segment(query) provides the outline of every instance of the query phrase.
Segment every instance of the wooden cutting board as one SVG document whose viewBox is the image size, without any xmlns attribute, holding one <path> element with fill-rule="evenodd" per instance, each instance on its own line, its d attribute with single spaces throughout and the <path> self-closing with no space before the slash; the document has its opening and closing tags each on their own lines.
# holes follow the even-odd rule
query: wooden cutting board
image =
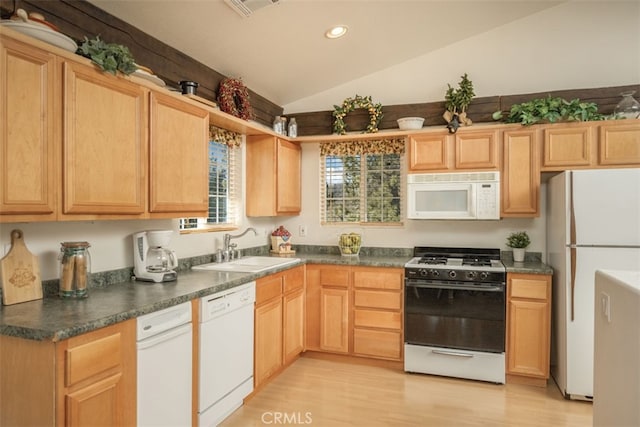
<svg viewBox="0 0 640 427">
<path fill-rule="evenodd" d="M 30 252 L 25 245 L 23 231 L 16 229 L 11 232 L 11 248 L 5 257 L 0 260 L 0 277 L 3 289 L 2 296 L 4 305 L 9 305 L 38 299 L 42 299 L 42 286 L 38 261 L 37 257 Z"/>
</svg>

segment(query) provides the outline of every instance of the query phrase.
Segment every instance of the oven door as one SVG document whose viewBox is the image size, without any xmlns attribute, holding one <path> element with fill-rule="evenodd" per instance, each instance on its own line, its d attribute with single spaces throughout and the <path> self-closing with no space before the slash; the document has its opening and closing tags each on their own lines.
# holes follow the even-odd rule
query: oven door
<svg viewBox="0 0 640 427">
<path fill-rule="evenodd" d="M 415 280 L 405 280 L 405 340 L 407 344 L 496 353 L 503 353 L 505 349 L 505 285 L 470 284 Z"/>
</svg>

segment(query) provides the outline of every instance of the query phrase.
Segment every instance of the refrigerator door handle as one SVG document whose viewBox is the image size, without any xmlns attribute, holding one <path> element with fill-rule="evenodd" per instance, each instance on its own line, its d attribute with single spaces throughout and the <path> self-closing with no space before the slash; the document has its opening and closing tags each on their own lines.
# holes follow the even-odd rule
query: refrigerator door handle
<svg viewBox="0 0 640 427">
<path fill-rule="evenodd" d="M 571 264 L 570 269 L 571 279 L 570 288 L 571 296 L 570 294 L 571 310 L 571 321 L 574 321 L 575 317 L 575 288 L 576 266 L 577 251 L 575 246 L 576 244 L 576 228 L 574 200 L 574 188 L 573 175 L 572 171 L 569 171 L 569 185 L 570 223 L 570 262 Z"/>
<path fill-rule="evenodd" d="M 571 321 L 573 322 L 575 318 L 575 294 L 576 274 L 577 254 L 577 250 L 575 246 L 570 247 L 570 272 L 571 276 L 570 287 L 571 296 L 570 300 L 571 306 Z"/>
</svg>

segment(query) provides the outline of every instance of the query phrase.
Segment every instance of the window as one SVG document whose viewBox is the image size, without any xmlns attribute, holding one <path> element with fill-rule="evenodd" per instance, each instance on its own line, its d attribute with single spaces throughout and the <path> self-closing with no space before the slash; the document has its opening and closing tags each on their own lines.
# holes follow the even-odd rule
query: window
<svg viewBox="0 0 640 427">
<path fill-rule="evenodd" d="M 403 168 L 404 138 L 378 141 L 355 141 L 321 144 L 321 217 L 323 223 L 357 223 L 380 224 L 399 224 L 403 217 Z"/>
<path fill-rule="evenodd" d="M 235 207 L 236 199 L 235 183 L 236 165 L 235 155 L 237 150 L 227 142 L 219 142 L 227 140 L 216 135 L 212 135 L 212 139 L 209 143 L 208 155 L 209 159 L 209 191 L 208 216 L 204 218 L 184 218 L 180 220 L 180 229 L 204 229 L 218 227 L 235 226 L 236 220 L 236 211 Z"/>
</svg>

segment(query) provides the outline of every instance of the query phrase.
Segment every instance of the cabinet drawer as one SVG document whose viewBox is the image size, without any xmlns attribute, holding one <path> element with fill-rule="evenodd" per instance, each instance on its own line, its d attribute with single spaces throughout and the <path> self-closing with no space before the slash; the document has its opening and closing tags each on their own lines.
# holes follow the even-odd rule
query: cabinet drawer
<svg viewBox="0 0 640 427">
<path fill-rule="evenodd" d="M 364 270 L 354 269 L 354 286 L 358 288 L 394 289 L 398 290 L 402 288 L 402 276 L 403 274 L 402 270 L 376 269 L 362 269 Z"/>
<path fill-rule="evenodd" d="M 325 269 L 323 268 L 320 272 L 320 285 L 325 286 L 348 287 L 349 281 L 349 268 L 337 268 Z"/>
<path fill-rule="evenodd" d="M 523 279 L 515 279 L 511 281 L 510 291 L 510 298 L 521 298 L 545 300 L 547 299 L 547 288 L 545 280 Z"/>
<path fill-rule="evenodd" d="M 359 327 L 374 327 L 401 330 L 401 313 L 399 312 L 369 310 L 357 309 L 354 312 L 354 326 Z"/>
<path fill-rule="evenodd" d="M 304 267 L 300 266 L 287 271 L 283 273 L 283 279 L 284 293 L 287 293 L 304 287 Z"/>
<path fill-rule="evenodd" d="M 256 281 L 256 306 L 270 300 L 281 296 L 282 292 L 282 275 L 278 274 L 260 279 Z"/>
<path fill-rule="evenodd" d="M 121 364 L 122 341 L 120 332 L 106 337 L 66 350 L 66 366 L 65 385 L 69 386 L 113 368 L 117 368 Z"/>
<path fill-rule="evenodd" d="M 357 289 L 354 293 L 354 303 L 356 307 L 365 307 L 395 310 L 401 310 L 401 294 L 396 292 L 387 292 L 364 290 Z"/>
<path fill-rule="evenodd" d="M 354 353 L 358 354 L 396 359 L 400 359 L 401 355 L 402 344 L 401 333 L 392 331 L 378 331 L 354 328 Z"/>
</svg>

